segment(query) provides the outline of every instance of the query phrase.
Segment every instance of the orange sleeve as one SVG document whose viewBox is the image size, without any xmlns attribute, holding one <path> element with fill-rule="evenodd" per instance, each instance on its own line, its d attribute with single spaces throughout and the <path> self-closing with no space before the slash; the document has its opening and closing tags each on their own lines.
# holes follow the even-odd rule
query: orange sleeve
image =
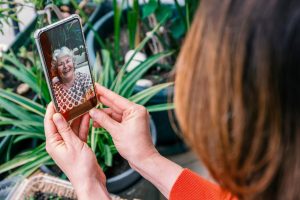
<svg viewBox="0 0 300 200">
<path fill-rule="evenodd" d="M 229 198 L 233 196 L 221 189 L 221 187 L 204 179 L 195 173 L 188 169 L 184 169 L 177 179 L 171 190 L 169 199 L 172 200 L 222 200 L 227 199 L 238 200 L 235 198 Z"/>
</svg>

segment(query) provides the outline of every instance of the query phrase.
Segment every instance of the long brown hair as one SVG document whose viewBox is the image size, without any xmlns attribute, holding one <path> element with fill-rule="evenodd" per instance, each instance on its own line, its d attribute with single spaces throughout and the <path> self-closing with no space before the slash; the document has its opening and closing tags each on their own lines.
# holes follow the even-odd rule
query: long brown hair
<svg viewBox="0 0 300 200">
<path fill-rule="evenodd" d="M 271 0 L 273 1 L 255 0 L 202 0 L 176 65 L 175 100 L 177 117 L 184 135 L 187 141 L 201 158 L 215 180 L 225 189 L 241 199 L 300 199 L 300 154 L 300 92 L 300 0 Z"/>
</svg>

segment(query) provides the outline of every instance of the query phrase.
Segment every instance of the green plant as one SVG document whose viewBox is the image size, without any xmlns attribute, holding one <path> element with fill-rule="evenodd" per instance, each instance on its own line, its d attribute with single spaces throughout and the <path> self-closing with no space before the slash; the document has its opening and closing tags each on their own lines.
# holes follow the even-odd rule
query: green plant
<svg viewBox="0 0 300 200">
<path fill-rule="evenodd" d="M 13 26 L 11 25 L 12 21 L 20 22 L 19 21 L 17 17 L 18 12 L 22 9 L 17 9 L 14 7 L 16 4 L 17 3 L 6 1 L 1 1 L 0 4 L 0 33 L 3 34 L 3 28 L 1 28 L 6 24 L 10 26 Z M 4 7 L 5 6 L 7 7 Z"/>
<path fill-rule="evenodd" d="M 55 165 L 45 149 L 45 140 L 43 126 L 43 121 L 46 103 L 49 103 L 50 99 L 47 87 L 41 72 L 41 66 L 40 62 L 32 62 L 32 67 L 26 67 L 15 54 L 11 53 L 9 54 L 3 54 L 2 67 L 8 71 L 21 81 L 28 84 L 33 91 L 38 95 L 36 101 L 23 97 L 8 90 L 0 89 L 0 107 L 4 110 L 0 116 L 0 126 L 14 126 L 1 132 L 0 133 L 0 138 L 2 138 L 0 145 L 0 151 L 6 156 L 0 167 L 0 174 L 10 172 L 10 176 L 21 174 L 27 176 L 31 174 L 42 165 Z M 102 50 L 103 69 L 99 74 L 99 67 L 94 67 L 93 71 L 95 80 L 106 87 L 111 89 L 134 102 L 143 105 L 158 92 L 163 89 L 169 87 L 173 83 L 166 83 L 155 86 L 136 94 L 133 94 L 133 89 L 136 81 L 142 77 L 146 70 L 152 67 L 161 59 L 170 55 L 174 52 L 164 52 L 151 56 L 131 72 L 126 72 L 127 62 L 122 66 L 119 71 L 116 71 L 111 58 L 110 52 L 106 50 Z M 88 143 L 97 156 L 99 163 L 104 169 L 112 165 L 113 155 L 117 153 L 112 140 L 108 132 L 102 128 L 96 128 L 90 127 L 91 134 L 89 138 Z M 24 140 L 37 140 L 37 146 L 32 149 L 28 149 L 13 156 L 10 151 Z M 149 112 L 160 111 L 175 108 L 171 102 L 167 104 L 159 105 L 148 107 Z M 146 37 L 135 50 L 135 53 L 141 49 L 151 37 Z M 152 30 L 153 35 L 159 27 L 159 25 Z M 30 60 L 38 60 L 33 58 Z"/>
<path fill-rule="evenodd" d="M 177 0 L 174 0 L 174 4 L 164 4 L 159 1 L 161 0 L 150 0 L 141 5 L 137 0 L 133 0 L 131 5 L 129 5 L 129 1 L 122 0 L 120 4 L 116 1 L 113 1 L 113 10 L 114 14 L 113 21 L 113 32 L 106 38 L 102 38 L 101 48 L 104 41 L 107 48 L 110 52 L 111 57 L 115 63 L 115 68 L 118 68 L 124 61 L 123 59 L 127 50 L 139 48 L 140 38 L 151 36 L 139 51 L 148 56 L 150 56 L 159 52 L 174 50 L 173 54 L 167 58 L 163 59 L 157 63 L 155 67 L 148 70 L 147 75 L 151 74 L 155 84 L 167 81 L 166 80 L 164 74 L 168 74 L 173 68 L 184 37 L 189 29 L 194 14 L 198 4 L 198 0 L 186 0 L 183 5 L 180 5 Z M 159 31 L 152 32 L 150 31 L 156 27 L 160 27 Z M 124 55 L 120 56 L 121 52 Z"/>
</svg>

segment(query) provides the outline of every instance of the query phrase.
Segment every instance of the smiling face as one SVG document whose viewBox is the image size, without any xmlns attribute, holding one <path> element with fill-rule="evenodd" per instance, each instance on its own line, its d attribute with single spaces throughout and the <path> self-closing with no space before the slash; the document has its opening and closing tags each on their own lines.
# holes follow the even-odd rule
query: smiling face
<svg viewBox="0 0 300 200">
<path fill-rule="evenodd" d="M 57 64 L 57 71 L 60 78 L 63 83 L 67 83 L 72 81 L 75 78 L 74 73 L 75 70 L 73 61 L 71 57 L 67 55 L 59 58 L 58 57 Z"/>
</svg>

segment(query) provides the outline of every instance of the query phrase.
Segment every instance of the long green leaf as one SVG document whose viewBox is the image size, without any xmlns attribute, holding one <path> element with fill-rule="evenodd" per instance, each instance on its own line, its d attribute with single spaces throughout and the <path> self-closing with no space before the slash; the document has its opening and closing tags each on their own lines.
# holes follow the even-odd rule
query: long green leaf
<svg viewBox="0 0 300 200">
<path fill-rule="evenodd" d="M 23 165 L 27 163 L 35 160 L 38 156 L 39 155 L 30 154 L 30 155 L 22 157 L 15 158 L 1 165 L 0 166 L 0 174 L 1 174 L 8 171 L 9 170 L 16 168 Z"/>
<path fill-rule="evenodd" d="M 17 55 L 14 55 L 11 51 L 11 54 L 4 53 L 3 55 L 3 59 L 6 64 L 6 61 L 9 61 L 11 63 L 20 70 L 25 73 L 29 74 L 33 77 L 34 77 L 34 73 L 21 62 L 20 61 L 16 56 Z"/>
<path fill-rule="evenodd" d="M 102 50 L 101 53 L 104 65 L 103 67 L 102 80 L 102 85 L 106 87 L 109 87 L 112 83 L 115 76 L 115 72 L 112 60 L 111 59 L 110 52 L 107 50 Z"/>
<path fill-rule="evenodd" d="M 25 126 L 21 124 L 19 125 L 20 124 L 16 124 L 14 123 L 15 119 L 11 118 L 11 116 L 7 117 L 3 116 L 0 116 L 0 126 L 10 126 L 8 125 L 12 126 L 16 126 L 20 128 L 24 129 L 26 128 L 26 124 Z M 20 121 L 22 120 L 17 120 Z"/>
<path fill-rule="evenodd" d="M 14 67 L 7 64 L 6 64 L 2 67 L 5 69 L 10 73 L 16 77 L 19 80 L 23 82 L 28 84 L 32 90 L 39 94 L 40 90 L 40 89 L 37 83 L 37 79 L 32 75 L 23 72 Z"/>
<path fill-rule="evenodd" d="M 44 133 L 33 132 L 23 131 L 25 130 L 20 130 L 14 129 L 16 130 L 7 130 L 0 132 L 0 138 L 3 137 L 7 136 L 20 135 L 27 135 L 33 137 L 31 138 L 36 138 L 45 140 L 45 138 Z"/>
<path fill-rule="evenodd" d="M 94 153 L 95 151 L 97 142 L 96 144 L 96 138 L 97 134 L 95 134 L 96 129 L 95 131 L 95 129 L 97 128 L 93 127 L 92 126 L 91 135 L 91 148 Z"/>
<path fill-rule="evenodd" d="M 167 103 L 165 104 L 160 104 L 148 106 L 146 107 L 149 113 L 150 112 L 157 112 L 169 110 L 175 109 L 175 105 L 172 103 Z"/>
<path fill-rule="evenodd" d="M 168 16 L 166 15 L 160 23 L 155 26 L 151 32 L 149 32 L 149 33 L 135 49 L 133 53 L 129 59 L 121 68 L 117 76 L 110 89 L 114 91 L 119 94 L 120 92 L 122 81 L 123 77 L 128 66 L 133 59 L 137 53 L 138 52 L 140 52 L 147 42 L 152 38 L 154 34 L 159 28 L 163 24 L 164 24 Z"/>
<path fill-rule="evenodd" d="M 103 72 L 102 74 L 103 69 L 101 65 L 102 61 L 101 63 L 101 59 L 99 54 L 97 51 L 96 55 L 96 59 L 93 67 L 92 70 L 94 80 L 96 83 L 100 83 L 102 86 L 103 82 L 102 84 Z"/>
<path fill-rule="evenodd" d="M 2 97 L 7 99 L 10 101 L 20 105 L 28 110 L 37 114 L 41 116 L 44 116 L 44 114 L 46 111 L 46 109 L 44 107 L 37 103 L 29 99 L 16 94 L 5 90 L 0 88 L 0 97 Z"/>
<path fill-rule="evenodd" d="M 38 164 L 40 165 L 37 165 L 33 167 L 26 171 L 19 173 L 21 174 L 25 177 L 28 177 L 29 176 L 35 172 L 37 171 L 35 170 L 38 170 L 41 165 L 42 167 L 42 164 Z M 11 175 L 9 175 L 9 177 L 14 177 Z"/>
<path fill-rule="evenodd" d="M 34 160 L 27 163 L 21 166 L 13 173 L 8 176 L 10 177 L 21 174 L 25 176 L 26 177 L 30 175 L 42 165 L 47 162 L 51 160 L 51 158 L 46 151 L 45 152 L 41 152 L 38 157 Z"/>
<path fill-rule="evenodd" d="M 4 120 L 1 119 L 2 118 L 0 115 L 0 127 L 2 125 L 13 125 L 19 127 L 29 126 L 42 127 L 40 128 L 44 127 L 43 123 L 35 121 L 20 120 L 16 120 L 12 119 Z"/>
<path fill-rule="evenodd" d="M 49 91 L 48 86 L 43 76 L 41 75 L 37 77 L 38 82 L 40 83 L 39 85 L 41 92 L 40 90 L 43 99 L 44 99 L 46 103 L 49 103 L 51 101 L 51 97 Z"/>
<path fill-rule="evenodd" d="M 51 100 L 47 85 L 45 80 L 40 72 L 37 72 L 37 76 L 33 71 L 41 71 L 39 67 L 33 66 L 30 68 L 26 67 L 13 53 L 8 54 L 4 53 L 3 56 L 4 63 L 5 63 L 3 67 L 11 73 L 18 79 L 23 82 L 28 84 L 37 94 L 41 93 L 43 98 L 48 102 Z M 14 65 L 12 66 L 7 63 L 7 61 L 12 64 Z"/>
<path fill-rule="evenodd" d="M 129 98 L 129 100 L 141 105 L 143 105 L 149 101 L 152 97 L 162 90 L 172 85 L 173 85 L 172 81 L 171 83 L 166 83 L 157 85 L 150 88 L 144 90 L 136 94 Z"/>
<path fill-rule="evenodd" d="M 6 117 L 0 116 L 0 126 L 8 126 L 6 125 L 14 126 L 27 131 L 33 131 L 31 130 L 38 131 L 43 131 L 44 129 L 44 127 L 43 122 L 41 122 L 34 120 L 29 120 L 31 121 L 25 120 L 18 120 L 8 117 Z"/>
<path fill-rule="evenodd" d="M 186 20 L 185 19 L 181 6 L 179 4 L 178 0 L 174 0 L 176 8 L 181 20 L 182 20 L 183 23 L 184 21 L 185 26 L 185 30 L 186 28 L 185 33 L 187 29 L 188 31 L 188 25 Z"/>
<path fill-rule="evenodd" d="M 39 122 L 43 121 L 43 118 L 40 116 L 35 115 L 28 112 L 22 107 L 6 99 L 2 98 L 0 98 L 0 106 L 13 116 L 21 120 L 25 120 L 32 121 L 32 120 L 41 121 Z"/>
<path fill-rule="evenodd" d="M 169 51 L 167 52 L 159 53 L 150 57 L 138 66 L 131 72 L 126 76 L 122 82 L 122 84 L 120 92 L 121 96 L 124 96 L 128 98 L 132 93 L 133 91 L 133 89 L 137 81 L 138 80 L 156 63 L 163 58 L 169 56 L 173 53 L 173 51 Z"/>
<path fill-rule="evenodd" d="M 32 135 L 20 135 L 16 137 L 15 137 L 13 141 L 13 144 L 15 144 L 21 141 L 28 139 L 33 139 Z"/>
<path fill-rule="evenodd" d="M 129 40 L 129 45 L 130 49 L 134 49 L 135 47 L 136 42 L 139 37 L 139 4 L 138 0 L 133 0 L 133 4 L 132 9 L 128 9 L 127 12 L 127 21 Z"/>
<path fill-rule="evenodd" d="M 3 138 L 2 137 L 0 144 L 0 155 L 4 155 L 2 154 L 5 149 L 5 148 L 8 144 L 8 143 L 10 140 L 11 136 L 7 136 Z"/>
<path fill-rule="evenodd" d="M 155 12 L 155 11 L 159 6 L 159 4 L 157 0 L 149 0 L 142 8 L 142 18 L 145 19 Z"/>
<path fill-rule="evenodd" d="M 8 162 L 6 161 L 10 160 L 11 156 L 11 151 L 13 143 L 14 137 L 16 136 L 12 136 L 10 139 L 10 141 L 8 145 L 6 153 L 6 157 L 5 161 Z"/>
<path fill-rule="evenodd" d="M 112 153 L 110 147 L 108 145 L 104 145 L 104 153 L 105 151 L 104 155 L 105 163 L 107 166 L 112 166 L 112 156 L 113 158 Z"/>
</svg>

